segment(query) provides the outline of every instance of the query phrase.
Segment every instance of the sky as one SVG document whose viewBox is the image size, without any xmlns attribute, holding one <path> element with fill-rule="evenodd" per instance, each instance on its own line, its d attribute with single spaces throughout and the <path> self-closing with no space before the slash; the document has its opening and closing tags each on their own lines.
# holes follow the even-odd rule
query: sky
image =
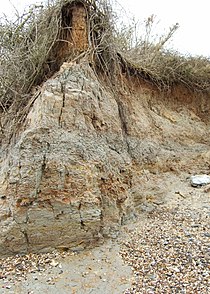
<svg viewBox="0 0 210 294">
<path fill-rule="evenodd" d="M 179 28 L 174 35 L 168 46 L 173 49 L 178 51 L 183 54 L 200 55 L 210 57 L 210 43 L 208 39 L 209 37 L 210 21 L 209 13 L 210 9 L 210 0 L 204 0 L 197 1 L 187 0 L 178 0 L 174 1 L 164 0 L 146 0 L 142 1 L 138 0 L 118 0 L 118 11 L 120 12 L 123 21 L 127 22 L 129 18 L 135 17 L 141 23 L 152 14 L 155 15 L 155 18 L 158 23 L 157 28 L 158 33 L 162 34 L 166 30 L 174 24 L 179 23 Z M 41 1 L 35 0 L 3 0 L 0 7 L 0 14 L 4 13 L 11 16 L 15 11 L 13 5 L 19 11 L 21 11 L 30 4 L 41 3 Z"/>
</svg>

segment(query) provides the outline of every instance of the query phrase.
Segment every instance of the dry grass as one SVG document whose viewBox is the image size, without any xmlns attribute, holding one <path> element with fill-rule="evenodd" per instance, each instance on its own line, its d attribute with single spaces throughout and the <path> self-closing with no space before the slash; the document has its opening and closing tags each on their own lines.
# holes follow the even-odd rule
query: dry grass
<svg viewBox="0 0 210 294">
<path fill-rule="evenodd" d="M 208 58 L 200 56 L 195 57 L 182 55 L 178 52 L 166 49 L 166 46 L 176 32 L 180 25 L 176 24 L 169 28 L 165 34 L 158 36 L 153 34 L 154 28 L 157 24 L 153 15 L 145 19 L 143 34 L 139 36 L 137 23 L 134 23 L 126 27 L 123 27 L 121 31 L 117 33 L 116 38 L 119 40 L 115 43 L 118 44 L 118 52 L 120 52 L 124 65 L 128 67 L 128 74 L 132 74 L 139 75 L 144 78 L 149 80 L 154 83 L 163 90 L 168 89 L 175 84 L 183 84 L 187 87 L 193 90 L 208 91 L 210 90 L 210 61 Z"/>
<path fill-rule="evenodd" d="M 210 61 L 208 58 L 202 57 L 182 56 L 176 52 L 160 50 L 156 51 L 155 48 L 150 51 L 145 52 L 141 52 L 141 48 L 135 48 L 123 54 L 122 55 L 127 65 L 128 70 L 129 74 L 139 75 L 145 79 L 149 80 L 153 83 L 157 85 L 160 89 L 165 90 L 170 89 L 171 86 L 178 84 L 183 84 L 191 90 L 196 91 L 209 92 L 210 88 Z"/>
<path fill-rule="evenodd" d="M 35 88 L 59 70 L 61 64 L 65 61 L 75 60 L 81 56 L 86 55 L 94 63 L 96 70 L 103 68 L 108 71 L 113 64 L 113 59 L 117 60 L 117 58 L 110 58 L 111 48 L 115 45 L 111 42 L 113 27 L 110 21 L 111 17 L 110 6 L 107 1 L 81 0 L 58 0 L 54 2 L 50 0 L 45 7 L 41 6 L 33 6 L 21 16 L 17 16 L 16 20 L 1 19 L 0 24 L 0 50 L 1 54 L 0 61 L 0 138 L 5 131 L 5 127 L 14 122 L 15 125 L 20 124 L 24 114 L 27 110 L 33 88 Z M 84 7 L 86 11 L 88 23 L 87 44 L 81 44 L 80 48 L 75 48 L 72 26 L 72 9 L 75 5 Z"/>
<path fill-rule="evenodd" d="M 54 4 L 51 0 L 46 6 L 33 6 L 24 14 L 13 21 L 2 19 L 0 23 L 0 113 L 6 113 L 8 117 L 20 117 L 22 111 L 28 103 L 32 89 L 40 84 L 58 70 L 63 61 L 80 58 L 82 52 L 94 65 L 96 72 L 100 70 L 108 76 L 109 80 L 115 82 L 121 70 L 126 71 L 128 75 L 135 75 L 151 81 L 163 89 L 168 88 L 177 83 L 181 83 L 194 90 L 209 91 L 210 87 L 210 62 L 208 58 L 200 57 L 182 56 L 175 52 L 165 50 L 165 45 L 177 29 L 177 25 L 170 28 L 169 32 L 160 38 L 156 43 L 149 39 L 154 18 L 149 18 L 145 25 L 146 34 L 143 38 L 134 36 L 134 31 L 129 27 L 122 32 L 116 31 L 111 4 L 105 0 L 57 0 Z M 75 50 L 71 35 L 72 31 L 70 9 L 75 4 L 84 6 L 87 14 L 87 43 L 82 50 Z M 4 124 L 5 116 L 0 121 L 0 126 Z"/>
<path fill-rule="evenodd" d="M 86 7 L 88 15 L 89 27 L 90 28 L 88 37 L 89 43 L 85 50 L 89 53 L 91 49 L 96 51 L 101 63 L 105 66 L 102 56 L 105 51 L 109 51 L 109 47 L 110 41 L 108 37 L 110 34 L 109 12 L 107 3 L 101 3 L 93 1 L 83 0 L 78 1 L 70 0 L 60 0 L 53 4 L 50 2 L 46 7 L 40 6 L 32 6 L 28 12 L 17 18 L 14 22 L 3 18 L 0 24 L 0 50 L 1 54 L 0 61 L 0 105 L 2 109 L 6 111 L 14 102 L 19 102 L 24 100 L 24 96 L 31 92 L 32 87 L 38 85 L 51 75 L 58 70 L 63 61 L 67 59 L 71 60 L 82 53 L 78 51 L 75 51 L 72 43 L 72 50 L 68 50 L 68 56 L 64 54 L 65 44 L 71 43 L 71 21 L 68 14 L 68 9 L 76 3 L 81 3 Z M 107 59 L 105 64 L 109 63 Z"/>
<path fill-rule="evenodd" d="M 0 32 L 1 41 L 0 46 L 1 53 L 0 66 L 1 71 L 0 78 L 0 94 L 1 98 L 0 100 L 1 106 L 4 111 L 8 110 L 10 106 L 14 103 L 19 105 L 22 102 L 24 106 L 26 96 L 31 90 L 33 86 L 37 84 L 43 72 L 43 65 L 57 37 L 60 19 L 56 8 L 55 10 L 48 6 L 48 13 L 51 12 L 51 18 L 44 18 L 44 11 L 43 7 L 38 7 L 34 6 L 25 14 L 14 21 L 15 22 L 5 20 L 1 23 Z"/>
</svg>

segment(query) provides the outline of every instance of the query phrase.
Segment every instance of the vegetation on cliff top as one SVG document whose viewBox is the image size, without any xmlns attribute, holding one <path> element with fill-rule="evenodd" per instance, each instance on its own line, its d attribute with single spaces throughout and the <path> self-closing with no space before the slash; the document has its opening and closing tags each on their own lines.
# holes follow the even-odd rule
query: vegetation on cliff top
<svg viewBox="0 0 210 294">
<path fill-rule="evenodd" d="M 110 2 L 104 0 L 59 0 L 54 2 L 50 0 L 46 6 L 32 6 L 27 12 L 13 20 L 1 19 L 0 24 L 0 112 L 16 112 L 27 105 L 33 87 L 39 85 L 59 69 L 62 62 L 76 60 L 85 56 L 92 64 L 96 70 L 103 70 L 111 79 L 122 71 L 128 75 L 134 75 L 150 81 L 163 89 L 167 89 L 180 82 L 193 90 L 210 91 L 210 59 L 203 57 L 182 56 L 178 53 L 165 49 L 165 45 L 179 26 L 175 25 L 170 29 L 168 33 L 156 42 L 151 41 L 149 37 L 153 20 L 150 16 L 146 23 L 146 37 L 138 37 L 134 43 L 133 28 L 125 26 L 122 30 L 116 29 L 114 16 Z M 83 7 L 86 13 L 85 19 L 87 26 L 85 33 L 87 34 L 87 42 L 78 48 L 74 47 L 73 26 L 73 11 L 74 7 Z"/>
</svg>

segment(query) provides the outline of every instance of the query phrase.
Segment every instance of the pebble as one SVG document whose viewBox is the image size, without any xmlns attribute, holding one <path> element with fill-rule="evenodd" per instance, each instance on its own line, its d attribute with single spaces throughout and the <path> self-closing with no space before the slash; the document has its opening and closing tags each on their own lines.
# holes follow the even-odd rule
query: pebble
<svg viewBox="0 0 210 294">
<path fill-rule="evenodd" d="M 51 266 L 56 267 L 60 264 L 59 263 L 53 259 L 50 263 Z"/>
<path fill-rule="evenodd" d="M 210 233 L 204 233 L 205 238 L 206 237 L 210 237 Z"/>
<path fill-rule="evenodd" d="M 55 251 L 50 253 L 38 254 L 31 253 L 23 256 L 17 255 L 1 259 L 0 260 L 0 267 L 1 271 L 0 275 L 0 279 L 6 282 L 8 281 L 13 281 L 17 280 L 20 281 L 26 278 L 28 273 L 34 273 L 38 276 L 34 276 L 34 280 L 38 280 L 38 277 L 43 275 L 43 274 L 49 266 L 54 267 L 58 267 L 61 273 L 63 273 L 62 269 L 62 265 L 58 261 L 58 259 L 63 258 L 70 255 L 75 255 L 70 252 L 61 252 Z"/>
<path fill-rule="evenodd" d="M 205 174 L 201 175 L 195 175 L 190 177 L 191 185 L 194 187 L 198 187 L 203 186 L 209 184 L 210 184 L 210 176 Z"/>
<path fill-rule="evenodd" d="M 10 289 L 11 287 L 11 285 L 6 285 L 5 287 L 6 289 Z"/>
<path fill-rule="evenodd" d="M 120 253 L 125 262 L 131 266 L 133 270 L 132 286 L 123 293 L 126 294 L 132 294 L 136 293 L 143 294 L 153 293 L 157 294 L 184 293 L 186 294 L 199 293 L 205 294 L 210 293 L 210 263 L 209 244 L 208 233 L 203 232 L 204 228 L 208 228 L 210 221 L 208 214 L 203 212 L 197 213 L 196 225 L 188 210 L 172 212 L 166 209 L 165 211 L 156 211 L 150 214 L 144 226 L 136 228 L 133 232 L 129 233 L 129 238 L 123 242 L 122 248 Z"/>
</svg>

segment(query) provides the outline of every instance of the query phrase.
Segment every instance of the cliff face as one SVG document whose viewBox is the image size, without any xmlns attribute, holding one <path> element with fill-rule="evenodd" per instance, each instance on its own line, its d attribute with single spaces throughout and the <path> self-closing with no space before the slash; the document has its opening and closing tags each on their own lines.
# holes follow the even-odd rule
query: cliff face
<svg viewBox="0 0 210 294">
<path fill-rule="evenodd" d="M 134 217 L 143 202 L 163 200 L 167 186 L 163 180 L 171 173 L 178 175 L 182 173 L 207 172 L 209 167 L 209 116 L 210 104 L 207 96 L 192 93 L 178 86 L 168 94 L 163 94 L 148 84 L 134 80 L 129 81 L 130 86 L 115 94 L 100 82 L 89 65 L 85 62 L 80 64 L 64 63 L 59 72 L 45 83 L 39 93 L 15 142 L 10 145 L 9 149 L 2 146 L 0 157 L 0 218 L 1 222 L 0 239 L 0 255 L 19 253 L 47 251 L 57 248 L 71 248 L 92 245 L 103 237 L 115 234 L 121 224 Z"/>
</svg>

